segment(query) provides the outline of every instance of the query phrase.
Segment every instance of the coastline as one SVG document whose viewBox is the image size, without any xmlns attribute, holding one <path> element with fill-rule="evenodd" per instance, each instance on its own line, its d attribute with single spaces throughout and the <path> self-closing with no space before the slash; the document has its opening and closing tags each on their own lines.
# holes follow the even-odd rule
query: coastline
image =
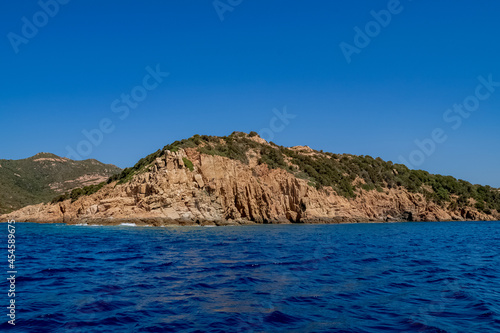
<svg viewBox="0 0 500 333">
<path fill-rule="evenodd" d="M 108 183 L 87 190 L 75 189 L 70 196 L 66 195 L 55 198 L 50 202 L 27 206 L 0 216 L 0 219 L 46 223 L 117 225 L 123 223 L 158 226 L 169 225 L 208 225 L 299 224 L 322 224 L 427 221 L 500 220 L 500 211 L 482 208 L 473 199 L 459 205 L 451 193 L 450 201 L 435 202 L 432 188 L 425 188 L 420 192 L 413 192 L 401 185 L 374 189 L 366 188 L 361 178 L 352 179 L 344 175 L 342 180 L 349 182 L 353 197 L 345 196 L 337 186 L 343 182 L 334 182 L 330 186 L 318 187 L 310 181 L 282 168 L 274 168 L 265 163 L 260 163 L 259 154 L 270 150 L 284 158 L 280 150 L 262 139 L 243 134 L 234 134 L 225 141 L 238 141 L 254 154 L 247 164 L 228 157 L 201 153 L 197 148 L 179 148 L 174 151 L 165 148 L 144 160 L 123 179 L 109 179 Z M 308 160 L 311 165 L 318 166 L 318 157 L 325 166 L 335 167 L 348 167 L 341 162 L 346 156 L 341 158 L 315 151 L 307 147 L 291 147 L 286 151 L 292 156 Z M 393 166 L 379 161 L 379 168 L 389 168 L 390 176 L 405 174 L 409 177 L 414 174 L 402 167 L 398 170 Z M 359 167 L 365 167 L 373 171 L 374 166 L 367 167 L 365 163 L 376 163 L 369 159 L 359 158 L 358 162 L 350 161 Z M 186 166 L 184 161 L 191 161 L 193 168 Z M 196 138 L 187 141 L 195 144 Z M 212 144 L 208 140 L 205 145 Z"/>
<path fill-rule="evenodd" d="M 302 221 L 276 220 L 271 221 L 259 222 L 248 220 L 229 220 L 207 221 L 180 219 L 158 218 L 100 218 L 96 219 L 84 219 L 76 221 L 72 221 L 66 222 L 58 220 L 53 221 L 33 220 L 16 220 L 16 223 L 60 224 L 70 225 L 103 226 L 127 226 L 125 225 L 144 227 L 194 227 L 198 226 L 205 227 L 236 226 L 261 225 L 310 225 L 343 224 L 375 224 L 398 223 L 419 222 L 417 223 L 436 222 L 492 222 L 498 220 L 439 220 L 419 221 L 397 220 L 387 220 L 328 218 Z M 7 221 L 0 221 L 0 223 L 7 223 Z"/>
</svg>

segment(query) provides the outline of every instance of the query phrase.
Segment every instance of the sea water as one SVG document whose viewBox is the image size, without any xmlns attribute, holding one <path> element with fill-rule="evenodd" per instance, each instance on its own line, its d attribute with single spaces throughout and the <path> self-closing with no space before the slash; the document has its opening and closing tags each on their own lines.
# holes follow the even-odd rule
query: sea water
<svg viewBox="0 0 500 333">
<path fill-rule="evenodd" d="M 5 277 L 0 281 L 1 330 L 18 332 L 500 332 L 500 222 L 454 222 L 314 225 L 267 225 L 207 228 L 199 227 L 176 227 L 98 226 L 16 223 L 16 326 L 8 325 L 7 223 L 0 224 L 4 263 L 0 262 L 0 271 Z"/>
</svg>

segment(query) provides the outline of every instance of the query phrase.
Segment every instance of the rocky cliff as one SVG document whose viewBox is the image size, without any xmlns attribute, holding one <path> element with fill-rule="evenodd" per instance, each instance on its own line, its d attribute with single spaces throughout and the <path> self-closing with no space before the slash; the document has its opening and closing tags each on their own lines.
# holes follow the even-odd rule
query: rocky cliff
<svg viewBox="0 0 500 333">
<path fill-rule="evenodd" d="M 254 147 L 279 149 L 257 137 L 245 136 L 245 140 L 251 140 L 259 144 L 245 151 L 244 161 L 211 153 L 205 153 L 208 144 L 203 142 L 197 147 L 188 147 L 171 149 L 165 148 L 140 169 L 129 175 L 127 181 L 110 179 L 109 183 L 93 194 L 52 204 L 38 204 L 1 216 L 2 220 L 11 219 L 18 221 L 102 224 L 118 224 L 124 222 L 151 225 L 215 225 L 261 223 L 324 223 L 402 221 L 487 220 L 499 220 L 498 211 L 494 210 L 488 214 L 472 206 L 456 207 L 450 202 L 437 204 L 424 193 L 412 192 L 402 186 L 396 186 L 365 190 L 366 182 L 359 178 L 353 180 L 354 187 L 354 196 L 339 195 L 331 186 L 317 186 L 309 179 L 302 179 L 292 172 L 278 167 L 274 168 L 263 162 L 262 150 Z M 301 154 L 313 154 L 317 152 L 305 147 L 291 148 Z"/>
</svg>

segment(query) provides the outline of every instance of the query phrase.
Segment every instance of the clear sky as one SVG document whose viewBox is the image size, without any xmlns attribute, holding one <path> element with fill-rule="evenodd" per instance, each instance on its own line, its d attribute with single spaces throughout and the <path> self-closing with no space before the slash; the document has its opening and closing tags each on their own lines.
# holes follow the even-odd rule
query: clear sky
<svg viewBox="0 0 500 333">
<path fill-rule="evenodd" d="M 93 158 L 122 167 L 131 166 L 140 158 L 176 140 L 198 134 L 227 135 L 234 131 L 255 131 L 283 146 L 305 145 L 331 152 L 378 156 L 394 162 L 406 161 L 410 166 L 500 188 L 499 157 L 500 135 L 500 34 L 500 2 L 451 0 L 352 1 L 186 0 L 115 1 L 61 0 L 56 8 L 54 0 L 10 1 L 3 4 L 0 13 L 0 116 L 2 128 L 0 158 L 15 159 L 28 157 L 42 151 L 64 156 L 72 149 L 82 158 Z M 470 111 L 452 107 L 466 102 Z"/>
</svg>

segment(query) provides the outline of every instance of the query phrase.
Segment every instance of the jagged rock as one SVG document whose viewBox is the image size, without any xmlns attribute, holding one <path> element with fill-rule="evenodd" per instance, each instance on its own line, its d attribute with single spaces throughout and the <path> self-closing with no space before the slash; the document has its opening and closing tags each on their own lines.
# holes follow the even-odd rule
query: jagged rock
<svg viewBox="0 0 500 333">
<path fill-rule="evenodd" d="M 99 205 L 95 204 L 87 208 L 86 213 L 86 215 L 95 215 L 98 211 L 98 206 Z"/>
<path fill-rule="evenodd" d="M 195 174 L 194 178 L 199 187 L 202 188 L 205 186 L 202 176 L 199 174 Z"/>
</svg>

